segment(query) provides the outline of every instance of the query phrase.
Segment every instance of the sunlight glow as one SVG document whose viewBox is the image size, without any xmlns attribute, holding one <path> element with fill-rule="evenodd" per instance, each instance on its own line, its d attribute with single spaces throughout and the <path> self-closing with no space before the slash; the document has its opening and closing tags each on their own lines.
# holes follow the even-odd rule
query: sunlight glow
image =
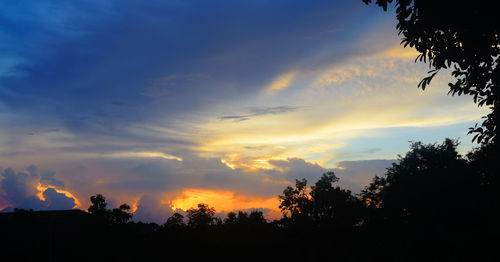
<svg viewBox="0 0 500 262">
<path fill-rule="evenodd" d="M 81 204 L 79 200 L 70 192 L 66 190 L 59 189 L 55 187 L 50 185 L 48 186 L 43 186 L 40 182 L 37 186 L 37 190 L 38 190 L 37 196 L 40 200 L 45 201 L 47 201 L 46 200 L 43 194 L 48 188 L 52 188 L 53 189 L 58 193 L 64 194 L 66 197 L 74 199 L 75 202 L 75 206 L 72 208 L 81 208 Z"/>
<path fill-rule="evenodd" d="M 341 153 L 357 139 L 371 137 L 384 136 L 389 132 L 397 132 L 399 128 L 416 127 L 442 127 L 476 120 L 488 112 L 488 108 L 478 108 L 469 102 L 467 97 L 448 97 L 444 89 L 449 81 L 449 76 L 445 71 L 433 80 L 432 88 L 424 92 L 416 87 L 424 74 L 415 69 L 422 65 L 413 63 L 418 53 L 414 49 L 401 47 L 397 44 L 373 54 L 351 58 L 343 63 L 333 64 L 308 73 L 307 69 L 293 68 L 276 77 L 267 90 L 271 92 L 293 87 L 293 91 L 262 97 L 255 101 L 276 104 L 285 103 L 308 109 L 278 114 L 254 116 L 244 121 L 221 121 L 216 117 L 204 119 L 196 126 L 201 135 L 194 149 L 204 157 L 219 157 L 222 163 L 232 169 L 242 168 L 246 170 L 269 169 L 267 162 L 271 157 L 288 158 L 301 158 L 331 169 L 336 158 L 342 157 Z M 228 107 L 233 108 L 239 105 L 229 104 Z"/>
<path fill-rule="evenodd" d="M 140 199 L 141 198 L 137 198 L 133 203 L 131 207 L 131 208 L 130 212 L 133 213 L 135 213 L 137 211 L 138 207 L 138 203 Z"/>
<path fill-rule="evenodd" d="M 170 206 L 173 211 L 180 209 L 185 211 L 191 208 L 195 208 L 200 203 L 204 203 L 215 208 L 216 212 L 228 212 L 240 210 L 263 208 L 272 210 L 279 211 L 279 201 L 277 197 L 266 198 L 244 195 L 236 194 L 235 192 L 222 190 L 196 189 L 185 189 L 176 198 L 172 200 Z"/>
</svg>

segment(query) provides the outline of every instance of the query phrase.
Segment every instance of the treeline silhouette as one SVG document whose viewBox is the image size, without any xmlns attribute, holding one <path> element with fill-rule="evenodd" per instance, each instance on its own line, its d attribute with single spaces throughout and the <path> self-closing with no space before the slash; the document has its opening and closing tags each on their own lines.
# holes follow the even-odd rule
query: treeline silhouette
<svg viewBox="0 0 500 262">
<path fill-rule="evenodd" d="M 336 185 L 338 179 L 333 172 L 326 172 L 314 185 L 308 186 L 306 179 L 297 180 L 294 186 L 287 187 L 279 197 L 284 218 L 270 222 L 266 220 L 262 211 L 230 212 L 224 220 L 216 216 L 216 210 L 203 202 L 187 211 L 187 216 L 175 213 L 162 224 L 133 222 L 128 204 L 108 210 L 105 197 L 99 194 L 91 197 L 91 205 L 86 213 L 80 210 L 58 211 L 46 211 L 18 210 L 0 215 L 2 257 L 10 261 L 155 261 L 178 258 L 185 259 L 257 259 L 261 260 L 280 259 L 304 260 L 325 259 L 343 261 L 379 260 L 394 261 L 495 261 L 498 257 L 496 250 L 499 239 L 499 205 L 498 152 L 492 144 L 485 144 L 462 157 L 457 151 L 457 142 L 447 138 L 442 144 L 411 143 L 410 150 L 388 169 L 384 175 L 377 177 L 357 195 Z"/>
</svg>

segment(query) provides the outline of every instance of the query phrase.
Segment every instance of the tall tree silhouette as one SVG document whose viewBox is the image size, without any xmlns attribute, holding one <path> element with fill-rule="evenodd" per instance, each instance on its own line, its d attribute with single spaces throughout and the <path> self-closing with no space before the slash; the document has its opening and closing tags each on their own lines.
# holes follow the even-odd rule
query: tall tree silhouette
<svg viewBox="0 0 500 262">
<path fill-rule="evenodd" d="M 130 211 L 131 207 L 127 204 L 123 204 L 118 207 L 111 210 L 106 209 L 107 206 L 106 199 L 102 194 L 98 194 L 90 197 L 91 203 L 88 209 L 88 212 L 96 217 L 107 221 L 114 224 L 122 224 L 126 223 L 131 219 L 133 215 Z"/>
<path fill-rule="evenodd" d="M 118 207 L 120 208 L 115 208 L 110 211 L 113 223 L 119 224 L 123 224 L 127 223 L 132 217 L 133 215 L 134 214 L 130 213 L 131 207 L 127 204 L 123 204 Z"/>
<path fill-rule="evenodd" d="M 279 197 L 281 202 L 280 207 L 285 217 L 285 221 L 299 227 L 318 227 L 322 228 L 331 227 L 349 227 L 360 220 L 360 211 L 362 207 L 360 200 L 356 197 L 352 195 L 351 191 L 333 185 L 340 179 L 332 172 L 326 172 L 309 190 L 306 179 L 296 180 L 295 188 L 288 186 Z"/>
<path fill-rule="evenodd" d="M 173 229 L 178 230 L 183 228 L 187 225 L 184 222 L 184 216 L 181 214 L 176 212 L 170 217 L 167 220 L 163 226 L 168 229 Z"/>
<path fill-rule="evenodd" d="M 420 142 L 411 143 L 410 150 L 388 169 L 383 176 L 375 177 L 372 183 L 361 192 L 362 199 L 368 207 L 368 215 L 365 220 L 365 227 L 374 235 L 380 235 L 380 242 L 399 250 L 393 254 L 399 256 L 413 252 L 412 259 L 425 260 L 433 253 L 433 259 L 450 261 L 465 260 L 478 260 L 477 254 L 493 254 L 489 247 L 498 241 L 498 222 L 498 215 L 494 215 L 498 209 L 492 208 L 491 201 L 485 193 L 483 184 L 483 179 L 474 168 L 471 161 L 461 156 L 457 151 L 457 142 L 447 138 L 442 144 L 424 144 Z M 422 253 L 413 253 L 418 249 Z"/>
<path fill-rule="evenodd" d="M 296 180 L 295 187 L 288 186 L 283 192 L 283 195 L 279 195 L 280 204 L 279 208 L 280 208 L 284 216 L 285 221 L 289 221 L 296 225 L 299 224 L 308 224 L 310 221 L 310 210 L 311 206 L 310 201 L 310 197 L 308 193 L 307 182 L 306 178 L 301 180 Z"/>
<path fill-rule="evenodd" d="M 401 223 L 436 225 L 441 224 L 452 225 L 455 220 L 462 222 L 473 217 L 481 201 L 480 194 L 480 177 L 474 174 L 467 162 L 457 151 L 457 142 L 448 138 L 441 144 L 424 144 L 420 142 L 412 143 L 408 152 L 389 168 L 384 176 L 374 178 L 373 182 L 362 191 L 361 196 L 368 207 L 382 209 L 384 218 Z"/>
<path fill-rule="evenodd" d="M 311 215 L 314 223 L 322 227 L 329 227 L 333 226 L 340 227 L 349 227 L 357 223 L 361 218 L 361 214 L 360 214 L 362 206 L 360 201 L 357 197 L 353 196 L 350 190 L 341 189 L 339 186 L 334 186 L 334 183 L 338 182 L 339 178 L 335 176 L 334 172 L 327 172 L 312 186 L 310 194 L 312 207 L 311 208 Z"/>
<path fill-rule="evenodd" d="M 188 222 L 188 226 L 192 228 L 201 229 L 206 228 L 216 223 L 215 210 L 214 208 L 210 207 L 207 204 L 201 203 L 197 205 L 197 208 L 192 208 L 187 211 Z"/>
<path fill-rule="evenodd" d="M 500 21 L 495 3 L 491 1 L 474 3 L 463 1 L 444 0 L 440 1 L 397 0 L 396 5 L 396 16 L 398 20 L 397 28 L 403 37 L 401 43 L 405 46 L 414 47 L 420 54 L 416 60 L 429 62 L 430 70 L 427 77 L 423 78 L 419 85 L 424 90 L 434 76 L 442 69 L 452 68 L 452 75 L 456 80 L 449 84 L 450 89 L 449 94 L 456 95 L 464 94 L 473 96 L 474 102 L 481 106 L 489 106 L 493 111 L 485 117 L 481 125 L 470 128 L 470 133 L 475 133 L 473 140 L 488 142 L 499 138 L 497 126 L 500 120 L 500 69 L 498 65 L 500 54 Z M 388 4 L 394 2 L 390 0 L 376 0 L 375 2 L 386 11 Z M 373 0 L 362 0 L 368 4 Z"/>
<path fill-rule="evenodd" d="M 106 198 L 101 194 L 97 194 L 95 195 L 90 197 L 91 204 L 88 209 L 88 212 L 93 215 L 101 217 L 105 217 L 107 215 L 107 211 L 106 206 L 107 208 Z"/>
</svg>

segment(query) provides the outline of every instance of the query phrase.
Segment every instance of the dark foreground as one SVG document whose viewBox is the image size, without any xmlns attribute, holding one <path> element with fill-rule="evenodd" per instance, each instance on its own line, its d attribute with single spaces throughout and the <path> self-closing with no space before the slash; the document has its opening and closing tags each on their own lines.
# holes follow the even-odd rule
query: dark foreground
<svg viewBox="0 0 500 262">
<path fill-rule="evenodd" d="M 133 223 L 109 225 L 80 210 L 68 210 L 66 211 L 51 211 L 4 213 L 0 215 L 1 253 L 2 261 L 166 261 L 178 259 L 229 260 L 252 259 L 264 261 L 271 260 L 292 260 L 313 261 L 318 259 L 333 261 L 496 261 L 497 253 L 498 234 L 478 225 L 469 224 L 465 229 L 445 225 L 444 221 L 432 228 L 423 228 L 400 225 L 381 225 L 370 227 L 357 227 L 351 229 L 333 228 L 326 229 L 286 228 L 278 222 L 253 224 L 221 224 L 199 229 L 183 228 L 167 228 L 153 224 Z"/>
</svg>

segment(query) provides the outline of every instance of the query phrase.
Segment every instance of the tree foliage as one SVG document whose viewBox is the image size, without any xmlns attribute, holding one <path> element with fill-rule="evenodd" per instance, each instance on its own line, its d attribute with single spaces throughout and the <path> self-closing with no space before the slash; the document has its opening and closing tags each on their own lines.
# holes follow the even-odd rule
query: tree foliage
<svg viewBox="0 0 500 262">
<path fill-rule="evenodd" d="M 449 94 L 455 95 L 471 95 L 478 106 L 489 106 L 493 111 L 486 116 L 481 125 L 470 128 L 469 133 L 475 133 L 473 141 L 489 143 L 497 138 L 500 104 L 500 69 L 497 64 L 500 56 L 500 19 L 498 19 L 498 11 L 494 2 L 471 3 L 463 1 L 454 1 L 450 0 L 438 1 L 396 0 L 396 6 L 397 28 L 402 36 L 401 44 L 415 48 L 421 54 L 415 59 L 429 63 L 430 70 L 427 77 L 423 78 L 419 85 L 423 90 L 440 70 L 450 68 L 455 81 L 449 84 Z M 375 0 L 376 4 L 380 6 L 386 11 L 392 0 Z M 373 0 L 362 0 L 368 4 Z"/>
<path fill-rule="evenodd" d="M 335 176 L 334 172 L 326 172 L 309 190 L 307 187 L 307 179 L 296 180 L 295 188 L 288 186 L 279 197 L 280 201 L 280 207 L 284 215 L 292 224 L 301 226 L 330 227 L 342 226 L 349 227 L 357 223 L 360 219 L 359 212 L 361 208 L 361 203 L 359 199 L 352 195 L 351 191 L 333 185 L 340 180 Z"/>
<path fill-rule="evenodd" d="M 105 216 L 105 215 L 107 212 L 106 206 L 107 207 L 106 199 L 102 194 L 98 194 L 94 196 L 91 196 L 90 198 L 91 204 L 88 209 L 88 212 L 93 215 L 100 216 Z"/>
<path fill-rule="evenodd" d="M 206 228 L 209 226 L 214 225 L 217 221 L 216 217 L 215 216 L 215 210 L 213 207 L 209 207 L 207 204 L 201 203 L 199 204 L 198 204 L 197 208 L 192 208 L 187 211 L 188 222 L 188 226 L 192 228 Z"/>
<path fill-rule="evenodd" d="M 432 221 L 439 224 L 446 216 L 449 223 L 451 217 L 469 215 L 466 210 L 472 208 L 479 200 L 480 186 L 479 177 L 472 172 L 466 160 L 457 151 L 457 142 L 447 138 L 442 144 L 424 144 L 420 142 L 412 143 L 408 152 L 389 168 L 384 176 L 374 178 L 373 182 L 364 189 L 361 194 L 364 202 L 371 208 L 380 208 L 383 212 L 386 219 L 403 222 L 420 221 Z"/>
<path fill-rule="evenodd" d="M 127 204 L 123 204 L 116 208 L 109 210 L 105 208 L 107 207 L 106 198 L 102 194 L 98 194 L 90 197 L 91 203 L 88 209 L 88 212 L 96 217 L 107 221 L 113 224 L 125 224 L 131 219 L 133 215 L 130 211 L 131 207 Z"/>
<path fill-rule="evenodd" d="M 307 189 L 307 182 L 306 178 L 301 180 L 296 180 L 295 187 L 288 186 L 283 192 L 283 195 L 279 195 L 280 203 L 279 207 L 285 217 L 290 217 L 294 219 L 298 219 L 300 217 L 307 216 L 309 212 L 310 202 L 309 195 Z"/>
<path fill-rule="evenodd" d="M 128 222 L 132 217 L 133 216 L 131 212 L 130 214 L 131 207 L 127 204 L 123 204 L 118 207 L 120 208 L 115 208 L 110 211 L 111 215 L 111 219 L 113 223 L 120 224 L 124 224 Z"/>
<path fill-rule="evenodd" d="M 253 210 L 249 213 L 243 212 L 244 211 L 233 212 L 229 212 L 226 219 L 224 219 L 224 224 L 227 225 L 231 226 L 248 227 L 255 227 L 261 225 L 265 225 L 267 222 L 264 216 L 263 212 L 257 210 Z"/>
<path fill-rule="evenodd" d="M 172 216 L 168 218 L 164 225 L 165 228 L 170 229 L 180 229 L 185 227 L 186 225 L 184 222 L 184 217 L 182 214 L 175 212 Z"/>
<path fill-rule="evenodd" d="M 334 172 L 326 172 L 311 188 L 311 192 L 310 192 L 312 207 L 311 217 L 314 222 L 321 226 L 326 227 L 333 225 L 343 227 L 348 227 L 353 225 L 361 219 L 360 216 L 361 203 L 359 199 L 353 195 L 350 190 L 343 189 L 338 186 L 334 186 L 334 183 L 338 182 L 339 178 L 335 176 Z"/>
</svg>

